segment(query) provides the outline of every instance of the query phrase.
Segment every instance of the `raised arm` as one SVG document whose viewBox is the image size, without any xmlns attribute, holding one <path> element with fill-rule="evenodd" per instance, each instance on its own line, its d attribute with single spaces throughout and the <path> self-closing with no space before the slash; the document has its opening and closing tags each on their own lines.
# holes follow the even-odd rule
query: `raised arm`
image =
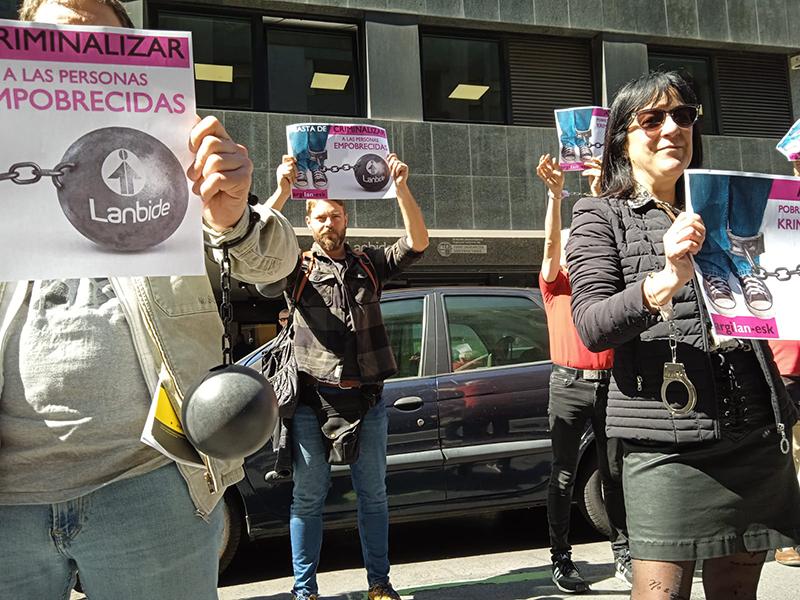
<svg viewBox="0 0 800 600">
<path fill-rule="evenodd" d="M 281 211 L 285 203 L 291 195 L 291 185 L 295 183 L 297 174 L 296 159 L 290 155 L 284 155 L 281 163 L 276 170 L 277 188 L 265 203 L 266 207 L 273 209 L 277 211 Z"/>
<path fill-rule="evenodd" d="M 195 126 L 190 135 L 189 146 L 196 156 L 195 162 L 188 168 L 187 175 L 193 183 L 193 191 L 202 199 L 204 230 L 215 245 L 238 240 L 247 234 L 250 224 L 251 210 L 247 203 L 252 180 L 253 166 L 246 149 L 232 140 L 222 124 L 214 117 L 206 117 Z M 240 280 L 251 283 L 272 283 L 289 275 L 296 264 L 299 249 L 294 231 L 290 223 L 279 212 L 267 208 L 262 214 L 261 218 L 243 242 L 230 249 L 232 273 Z M 221 261 L 221 251 L 214 251 L 215 260 Z"/>
<path fill-rule="evenodd" d="M 551 283 L 555 280 L 561 268 L 562 260 L 561 222 L 561 205 L 565 176 L 556 158 L 551 158 L 548 154 L 540 157 L 537 169 L 537 174 L 545 183 L 548 189 L 548 201 L 545 219 L 545 236 L 543 258 L 541 268 L 541 273 L 545 282 Z"/>
<path fill-rule="evenodd" d="M 391 174 L 394 179 L 397 192 L 397 199 L 403 220 L 408 244 L 415 252 L 422 252 L 428 247 L 429 241 L 428 233 L 422 213 L 413 196 L 408 186 L 408 180 L 409 170 L 407 165 L 398 159 L 397 155 L 393 153 L 388 156 L 388 162 Z"/>
</svg>

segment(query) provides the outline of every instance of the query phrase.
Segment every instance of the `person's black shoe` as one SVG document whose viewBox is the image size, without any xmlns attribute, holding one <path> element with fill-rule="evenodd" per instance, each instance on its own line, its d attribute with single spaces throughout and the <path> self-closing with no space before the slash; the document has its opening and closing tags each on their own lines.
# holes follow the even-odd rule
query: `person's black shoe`
<svg viewBox="0 0 800 600">
<path fill-rule="evenodd" d="M 633 572 L 632 561 L 629 550 L 624 551 L 626 552 L 621 553 L 615 557 L 615 577 L 625 583 L 628 587 L 632 588 L 633 584 Z"/>
<path fill-rule="evenodd" d="M 558 589 L 564 592 L 571 593 L 583 593 L 589 591 L 589 586 L 581 576 L 575 564 L 572 562 L 570 553 L 561 553 L 552 557 L 552 580 Z"/>
</svg>

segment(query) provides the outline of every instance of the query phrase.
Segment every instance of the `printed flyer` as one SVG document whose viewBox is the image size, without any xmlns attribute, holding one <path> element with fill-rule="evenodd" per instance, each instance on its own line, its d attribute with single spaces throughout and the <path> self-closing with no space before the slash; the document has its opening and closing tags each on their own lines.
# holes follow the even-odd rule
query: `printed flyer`
<svg viewBox="0 0 800 600">
<path fill-rule="evenodd" d="M 800 340 L 800 322 L 795 316 L 800 287 L 800 178 L 759 174 L 710 170 L 686 170 L 685 175 L 687 210 L 701 215 L 706 228 L 706 238 L 701 250 L 694 258 L 696 274 L 717 335 L 743 338 Z"/>
<path fill-rule="evenodd" d="M 188 138 L 196 119 L 191 38 L 189 33 L 56 25 L 0 20 L 0 122 L 10 143 L 0 145 L 0 202 L 3 208 L 4 235 L 0 238 L 0 280 L 204 274 L 200 199 L 193 195 L 185 173 L 194 158 L 188 149 Z"/>
<path fill-rule="evenodd" d="M 395 185 L 390 173 L 386 158 L 390 153 L 385 129 L 369 125 L 348 124 L 344 125 L 312 123 L 292 124 L 286 128 L 288 153 L 295 157 L 298 175 L 292 190 L 292 199 L 371 199 L 396 197 Z"/>
<path fill-rule="evenodd" d="M 790 129 L 788 133 L 781 139 L 776 148 L 791 161 L 800 161 L 800 120 L 798 120 Z"/>
<path fill-rule="evenodd" d="M 560 146 L 559 151 L 559 163 L 563 170 L 582 170 L 586 168 L 586 160 L 602 157 L 606 127 L 609 113 L 608 109 L 596 106 L 581 107 L 555 110 L 556 123 Z"/>
</svg>

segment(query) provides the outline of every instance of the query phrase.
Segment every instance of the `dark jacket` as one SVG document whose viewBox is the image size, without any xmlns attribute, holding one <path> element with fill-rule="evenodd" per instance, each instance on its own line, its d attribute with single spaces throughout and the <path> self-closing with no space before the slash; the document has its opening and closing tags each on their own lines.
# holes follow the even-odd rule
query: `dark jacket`
<svg viewBox="0 0 800 600">
<path fill-rule="evenodd" d="M 645 306 L 642 291 L 642 282 L 648 273 L 663 269 L 665 262 L 662 237 L 672 223 L 669 216 L 650 199 L 584 198 L 575 205 L 571 231 L 566 250 L 570 279 L 573 287 L 572 302 L 573 317 L 580 337 L 591 351 L 615 348 L 615 358 L 609 392 L 606 432 L 612 437 L 668 443 L 696 442 L 720 438 L 720 431 L 710 351 L 710 321 L 700 300 L 695 281 L 691 281 L 672 298 L 678 336 L 677 361 L 685 365 L 687 375 L 697 389 L 697 406 L 686 415 L 672 415 L 661 402 L 664 363 L 670 361 L 669 325 Z M 770 387 L 772 405 L 776 420 L 789 430 L 796 420 L 796 410 L 786 393 L 766 342 L 754 342 L 754 350 Z M 679 405 L 680 385 L 671 385 L 667 390 Z"/>
<path fill-rule="evenodd" d="M 313 264 L 293 318 L 295 354 L 299 371 L 305 372 L 326 383 L 337 384 L 342 380 L 342 371 L 346 358 L 357 363 L 360 383 L 380 383 L 398 371 L 383 320 L 379 302 L 383 286 L 387 281 L 407 268 L 421 257 L 423 253 L 414 251 L 403 237 L 390 247 L 381 249 L 365 248 L 362 251 L 371 263 L 377 280 L 377 289 L 365 267 L 346 243 L 346 264 L 343 281 L 333 262 L 315 242 L 312 248 L 314 259 Z M 345 337 L 349 334 L 355 334 L 355 345 L 347 346 Z M 292 278 L 286 293 L 291 296 L 296 281 Z M 348 350 L 356 352 L 356 356 L 345 356 Z"/>
</svg>

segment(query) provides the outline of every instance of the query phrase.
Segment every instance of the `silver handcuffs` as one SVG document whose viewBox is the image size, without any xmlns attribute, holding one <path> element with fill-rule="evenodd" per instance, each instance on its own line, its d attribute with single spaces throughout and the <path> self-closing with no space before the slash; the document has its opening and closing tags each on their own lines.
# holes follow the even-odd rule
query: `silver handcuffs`
<svg viewBox="0 0 800 600">
<path fill-rule="evenodd" d="M 688 379 L 683 363 L 673 362 L 664 363 L 663 377 L 663 381 L 661 389 L 661 398 L 668 411 L 673 415 L 683 415 L 693 410 L 696 404 L 697 397 L 695 385 Z M 674 408 L 667 398 L 667 389 L 671 383 L 680 383 L 686 388 L 688 395 L 688 401 L 682 408 Z"/>
</svg>

